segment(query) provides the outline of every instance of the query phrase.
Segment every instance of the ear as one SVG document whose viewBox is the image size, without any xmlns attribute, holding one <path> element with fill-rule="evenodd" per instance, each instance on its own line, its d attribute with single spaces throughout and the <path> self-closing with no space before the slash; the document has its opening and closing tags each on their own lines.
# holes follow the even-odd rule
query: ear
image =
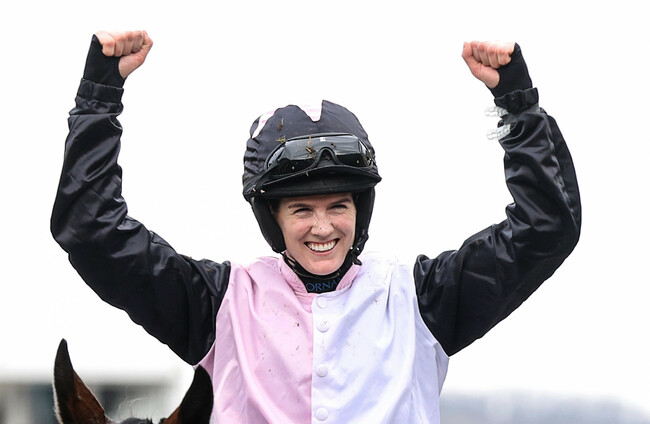
<svg viewBox="0 0 650 424">
<path fill-rule="evenodd" d="M 206 370 L 199 365 L 195 370 L 193 381 L 179 407 L 161 424 L 208 424 L 213 407 L 214 399 L 212 384 L 210 377 Z"/>
<path fill-rule="evenodd" d="M 55 361 L 53 386 L 54 390 L 55 408 L 59 422 L 62 424 L 107 424 L 108 420 L 101 405 L 92 393 L 85 385 L 73 369 L 69 355 L 66 340 L 62 339 L 59 345 Z"/>
</svg>

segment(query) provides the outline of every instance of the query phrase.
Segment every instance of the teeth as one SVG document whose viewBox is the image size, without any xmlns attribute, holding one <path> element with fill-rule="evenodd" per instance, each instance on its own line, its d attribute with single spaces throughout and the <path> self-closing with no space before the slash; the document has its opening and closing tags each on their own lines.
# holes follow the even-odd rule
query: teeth
<svg viewBox="0 0 650 424">
<path fill-rule="evenodd" d="M 330 242 L 321 244 L 311 243 L 307 243 L 307 247 L 312 250 L 314 251 L 321 252 L 327 251 L 333 249 L 336 243 L 336 241 L 335 240 Z"/>
</svg>

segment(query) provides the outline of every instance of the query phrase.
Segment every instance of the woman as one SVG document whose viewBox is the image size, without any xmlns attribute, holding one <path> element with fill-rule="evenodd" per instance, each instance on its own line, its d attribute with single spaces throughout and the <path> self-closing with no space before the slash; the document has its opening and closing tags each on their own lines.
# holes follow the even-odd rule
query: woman
<svg viewBox="0 0 650 424">
<path fill-rule="evenodd" d="M 251 206 L 265 238 L 280 257 L 264 257 L 248 265 L 193 260 L 176 252 L 163 239 L 129 217 L 121 192 L 121 169 L 116 163 L 122 129 L 117 122 L 124 79 L 143 63 L 153 43 L 144 31 L 116 33 L 98 32 L 93 40 L 71 118 L 63 170 L 52 218 L 52 232 L 84 280 L 107 302 L 128 312 L 131 318 L 189 363 L 205 367 L 211 375 L 215 391 L 214 421 L 232 423 L 362 422 L 367 423 L 439 423 L 438 397 L 446 374 L 449 356 L 469 345 L 517 308 L 565 259 L 577 243 L 580 229 L 580 200 L 571 158 L 555 121 L 540 108 L 519 47 L 513 43 L 466 43 L 462 54 L 473 75 L 487 85 L 505 114 L 499 128 L 500 142 L 505 151 L 506 181 L 515 202 L 506 208 L 507 219 L 470 237 L 459 249 L 431 258 L 420 255 L 413 264 L 400 264 L 390 256 L 362 255 L 373 207 L 375 186 L 380 180 L 374 150 L 358 119 L 347 108 L 325 101 L 314 109 L 287 105 L 255 120 L 244 158 L 244 196 Z"/>
</svg>

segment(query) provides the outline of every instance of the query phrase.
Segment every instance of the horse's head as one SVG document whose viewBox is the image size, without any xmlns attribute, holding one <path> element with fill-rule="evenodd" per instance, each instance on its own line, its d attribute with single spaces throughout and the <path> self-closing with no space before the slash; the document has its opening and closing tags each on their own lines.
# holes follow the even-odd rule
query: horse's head
<svg viewBox="0 0 650 424">
<path fill-rule="evenodd" d="M 106 416 L 103 408 L 94 395 L 86 386 L 73 369 L 69 355 L 66 341 L 62 339 L 57 352 L 54 369 L 54 388 L 55 408 L 60 424 L 118 424 Z M 202 367 L 196 367 L 193 381 L 179 407 L 166 419 L 161 420 L 159 424 L 208 424 L 214 401 L 211 381 L 207 372 Z M 151 420 L 145 419 L 129 418 L 119 424 L 153 424 Z"/>
</svg>

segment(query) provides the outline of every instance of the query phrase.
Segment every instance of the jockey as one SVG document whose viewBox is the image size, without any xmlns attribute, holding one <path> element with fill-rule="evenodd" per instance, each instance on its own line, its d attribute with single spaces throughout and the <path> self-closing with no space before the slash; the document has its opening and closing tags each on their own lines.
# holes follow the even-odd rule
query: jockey
<svg viewBox="0 0 650 424">
<path fill-rule="evenodd" d="M 132 319 L 188 363 L 205 368 L 211 376 L 215 395 L 214 422 L 241 423 L 439 423 L 439 397 L 451 356 L 478 339 L 522 304 L 561 264 L 576 246 L 580 232 L 580 199 L 572 159 L 555 120 L 541 108 L 519 46 L 515 43 L 473 42 L 464 44 L 463 57 L 473 75 L 491 89 L 502 116 L 496 136 L 505 152 L 506 183 L 513 198 L 504 220 L 471 236 L 456 249 L 402 263 L 390 255 L 364 253 L 379 175 L 376 152 L 359 120 L 348 109 L 328 101 L 312 106 L 289 105 L 260 116 L 253 124 L 244 157 L 243 196 L 250 204 L 265 239 L 279 256 L 262 257 L 249 264 L 196 260 L 177 252 L 169 243 L 127 214 L 118 159 L 122 130 L 118 122 L 125 79 L 143 63 L 153 43 L 145 31 L 99 32 L 93 37 L 84 73 L 70 117 L 63 169 L 51 221 L 51 231 L 85 282 L 106 302 L 127 312 Z"/>
</svg>

